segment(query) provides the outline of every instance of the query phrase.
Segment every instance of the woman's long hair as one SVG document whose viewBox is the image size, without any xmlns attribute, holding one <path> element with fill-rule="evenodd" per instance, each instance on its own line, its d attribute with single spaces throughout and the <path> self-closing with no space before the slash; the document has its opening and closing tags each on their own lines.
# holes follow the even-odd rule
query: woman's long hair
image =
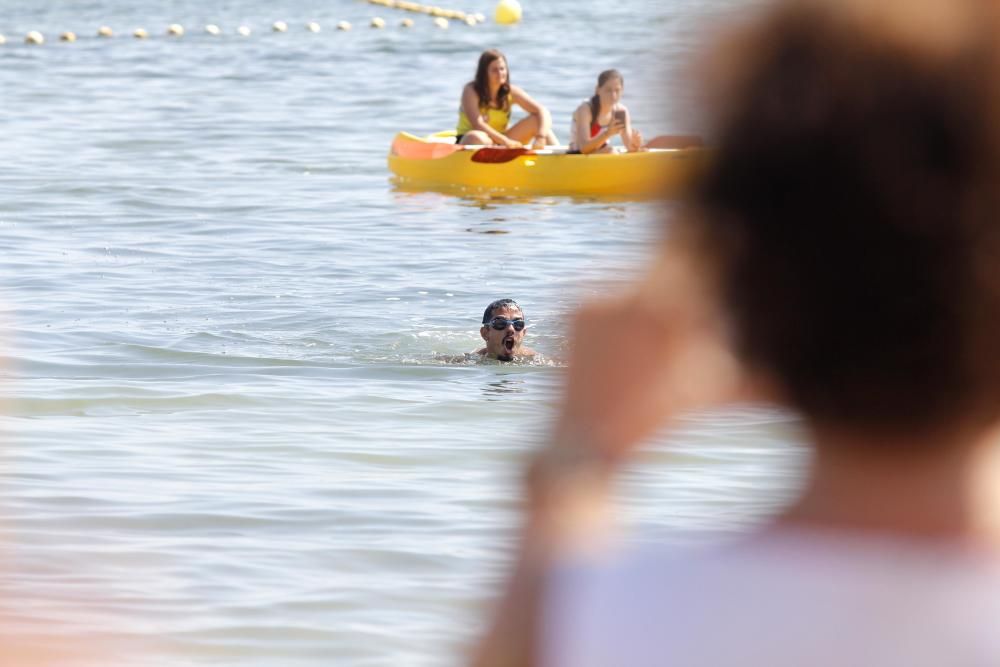
<svg viewBox="0 0 1000 667">
<path fill-rule="evenodd" d="M 598 88 L 604 85 L 609 79 L 618 79 L 624 87 L 624 79 L 620 72 L 614 69 L 610 69 L 604 71 L 599 74 L 597 86 Z M 594 96 L 590 100 L 590 105 L 592 113 L 592 124 L 598 121 L 601 105 L 599 95 L 595 92 Z"/>
<path fill-rule="evenodd" d="M 488 69 L 493 62 L 501 58 L 507 64 L 507 59 L 501 51 L 494 49 L 490 49 L 483 52 L 479 59 L 473 86 L 478 95 L 481 108 L 490 107 L 493 101 L 490 95 Z M 508 72 L 507 81 L 502 84 L 497 93 L 497 100 L 498 108 L 503 109 L 509 108 L 510 102 L 510 74 L 508 65 Z"/>
</svg>

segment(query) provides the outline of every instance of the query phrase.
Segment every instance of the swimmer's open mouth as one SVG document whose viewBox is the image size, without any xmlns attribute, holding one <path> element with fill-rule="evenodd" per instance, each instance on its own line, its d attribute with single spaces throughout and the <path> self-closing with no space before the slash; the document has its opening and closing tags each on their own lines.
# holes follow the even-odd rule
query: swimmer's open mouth
<svg viewBox="0 0 1000 667">
<path fill-rule="evenodd" d="M 512 353 L 514 346 L 514 339 L 511 337 L 507 337 L 503 340 L 503 344 L 508 354 Z"/>
</svg>

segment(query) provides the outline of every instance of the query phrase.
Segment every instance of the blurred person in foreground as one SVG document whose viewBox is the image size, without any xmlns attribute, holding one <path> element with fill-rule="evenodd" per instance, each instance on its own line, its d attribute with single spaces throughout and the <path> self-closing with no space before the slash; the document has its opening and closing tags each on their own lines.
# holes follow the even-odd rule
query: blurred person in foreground
<svg viewBox="0 0 1000 667">
<path fill-rule="evenodd" d="M 705 101 L 716 152 L 667 236 L 661 255 L 642 282 L 616 299 L 592 304 L 579 311 L 565 397 L 550 442 L 534 457 L 526 478 L 527 497 L 516 567 L 473 663 L 479 667 L 713 666 L 1000 665 L 1000 353 L 1000 9 L 995 2 L 968 0 L 799 0 L 777 4 L 728 34 L 704 60 Z M 683 411 L 749 400 L 782 403 L 801 414 L 813 455 L 801 496 L 769 523 L 732 541 L 690 551 L 651 547 L 611 550 L 613 481 L 643 440 Z"/>
</svg>

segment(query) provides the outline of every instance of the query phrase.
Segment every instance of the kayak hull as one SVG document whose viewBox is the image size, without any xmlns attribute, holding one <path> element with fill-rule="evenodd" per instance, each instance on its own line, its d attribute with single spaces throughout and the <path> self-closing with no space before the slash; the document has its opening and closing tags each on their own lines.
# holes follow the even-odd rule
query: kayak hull
<svg viewBox="0 0 1000 667">
<path fill-rule="evenodd" d="M 504 149 L 485 149 L 500 154 L 501 161 L 478 162 L 473 158 L 482 148 L 455 145 L 452 131 L 423 138 L 401 131 L 394 139 L 388 158 L 388 166 L 401 185 L 460 191 L 481 191 L 511 194 L 562 194 L 569 195 L 667 197 L 677 196 L 691 180 L 705 160 L 708 152 L 703 148 L 668 149 L 628 153 L 577 155 L 544 151 L 524 154 L 511 150 L 509 159 L 503 159 Z"/>
</svg>

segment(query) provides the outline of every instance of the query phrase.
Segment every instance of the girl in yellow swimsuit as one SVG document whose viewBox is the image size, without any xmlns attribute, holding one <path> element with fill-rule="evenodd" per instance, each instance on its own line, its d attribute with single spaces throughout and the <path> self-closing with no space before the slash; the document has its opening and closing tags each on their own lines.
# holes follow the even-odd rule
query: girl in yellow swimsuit
<svg viewBox="0 0 1000 667">
<path fill-rule="evenodd" d="M 548 145 L 557 145 L 558 141 L 551 129 L 551 116 L 548 110 L 533 99 L 519 87 L 510 83 L 506 58 L 500 51 L 490 49 L 481 54 L 474 80 L 466 84 L 463 89 L 456 132 L 459 144 L 498 145 L 515 148 L 530 144 L 534 148 L 542 148 Z M 515 103 L 530 114 L 509 128 L 511 109 Z"/>
</svg>

